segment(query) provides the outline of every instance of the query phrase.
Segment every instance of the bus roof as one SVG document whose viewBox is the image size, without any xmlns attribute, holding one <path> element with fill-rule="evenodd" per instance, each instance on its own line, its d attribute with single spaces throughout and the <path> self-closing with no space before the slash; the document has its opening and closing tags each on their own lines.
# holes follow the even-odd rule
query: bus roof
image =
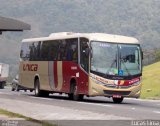
<svg viewBox="0 0 160 126">
<path fill-rule="evenodd" d="M 53 33 L 51 34 L 47 37 L 34 38 L 26 39 L 22 40 L 22 42 L 30 42 L 43 41 L 52 40 L 65 39 L 74 38 L 83 37 L 88 38 L 91 42 L 91 40 L 98 41 L 110 42 L 115 43 L 126 43 L 135 44 L 139 44 L 138 40 L 136 38 L 124 36 L 118 35 L 109 34 L 101 33 L 81 33 L 65 32 L 61 32 L 59 33 Z"/>
</svg>

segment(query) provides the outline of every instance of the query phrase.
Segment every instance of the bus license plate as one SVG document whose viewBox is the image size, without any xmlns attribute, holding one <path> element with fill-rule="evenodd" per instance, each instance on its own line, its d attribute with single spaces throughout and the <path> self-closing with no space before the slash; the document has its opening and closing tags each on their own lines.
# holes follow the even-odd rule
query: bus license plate
<svg viewBox="0 0 160 126">
<path fill-rule="evenodd" d="M 114 95 L 111 97 L 116 98 L 122 98 L 122 96 L 120 95 Z"/>
</svg>

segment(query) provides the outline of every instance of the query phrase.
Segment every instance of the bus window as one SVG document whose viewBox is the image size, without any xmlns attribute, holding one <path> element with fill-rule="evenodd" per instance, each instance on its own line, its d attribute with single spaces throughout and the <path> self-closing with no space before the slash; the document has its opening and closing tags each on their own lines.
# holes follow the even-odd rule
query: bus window
<svg viewBox="0 0 160 126">
<path fill-rule="evenodd" d="M 36 46 L 35 55 L 35 61 L 40 61 L 41 55 L 41 42 L 37 42 L 35 46 Z"/>
<path fill-rule="evenodd" d="M 29 56 L 30 54 L 30 56 L 29 60 L 32 61 L 39 61 L 40 59 L 40 50 L 41 42 L 35 42 L 31 44 L 30 44 L 29 48 L 30 52 Z"/>
<path fill-rule="evenodd" d="M 73 38 L 71 39 L 61 40 L 57 40 L 45 41 L 43 42 L 41 52 L 41 60 L 48 61 L 56 61 L 54 60 L 61 61 L 71 61 L 78 62 L 78 47 L 77 49 L 78 43 L 78 38 Z"/>
<path fill-rule="evenodd" d="M 29 43 L 22 43 L 20 54 L 20 58 L 24 61 L 30 60 L 29 59 L 30 53 L 29 55 L 30 52 L 29 47 Z"/>
<path fill-rule="evenodd" d="M 24 60 L 25 61 L 36 61 L 40 60 L 40 54 L 41 42 L 33 42 L 29 43 L 23 43 L 21 47 L 20 58 Z"/>
<path fill-rule="evenodd" d="M 43 61 L 47 61 L 48 60 L 48 56 L 49 42 L 48 41 L 44 41 L 42 44 L 41 55 L 41 60 Z"/>
<path fill-rule="evenodd" d="M 65 49 L 65 54 L 66 58 L 65 56 L 66 61 L 72 61 L 78 63 L 78 38 L 73 38 L 71 39 L 66 39 L 66 49 L 65 47 L 66 51 Z"/>
<path fill-rule="evenodd" d="M 88 47 L 89 40 L 85 38 L 80 38 L 80 63 L 82 68 L 88 73 L 89 69 L 88 70 L 89 66 L 89 45 Z"/>
<path fill-rule="evenodd" d="M 44 61 L 42 60 L 47 61 L 53 61 L 57 59 L 57 54 L 59 46 L 59 41 L 55 40 L 50 40 L 52 41 L 44 41 L 42 45 L 41 54 L 41 60 Z"/>
<path fill-rule="evenodd" d="M 67 41 L 63 40 L 58 41 L 60 42 L 58 48 L 58 55 L 57 59 L 60 61 L 65 61 L 66 59 L 66 53 L 65 55 L 66 49 L 66 42 Z"/>
<path fill-rule="evenodd" d="M 57 40 L 53 40 L 49 42 L 49 48 L 48 46 L 49 50 L 48 48 L 49 53 L 48 54 L 48 61 L 53 61 L 57 60 L 58 51 L 59 45 L 59 41 Z"/>
</svg>

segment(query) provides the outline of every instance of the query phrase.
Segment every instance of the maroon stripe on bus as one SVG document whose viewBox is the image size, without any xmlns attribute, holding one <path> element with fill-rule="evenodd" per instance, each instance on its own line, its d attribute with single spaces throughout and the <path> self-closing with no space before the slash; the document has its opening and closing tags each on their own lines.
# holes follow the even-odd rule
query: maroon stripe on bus
<svg viewBox="0 0 160 126">
<path fill-rule="evenodd" d="M 58 77 L 57 73 L 58 75 L 57 66 L 57 61 L 55 61 L 54 64 L 54 73 L 53 71 L 54 75 L 54 80 L 55 88 L 57 88 L 58 84 Z"/>
</svg>

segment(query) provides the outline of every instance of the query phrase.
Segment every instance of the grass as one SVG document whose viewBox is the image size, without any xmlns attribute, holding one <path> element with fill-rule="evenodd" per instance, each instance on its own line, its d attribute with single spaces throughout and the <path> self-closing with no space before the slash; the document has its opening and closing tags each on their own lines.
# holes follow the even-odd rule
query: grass
<svg viewBox="0 0 160 126">
<path fill-rule="evenodd" d="M 141 98 L 146 99 L 160 99 L 160 62 L 159 62 L 152 64 L 144 67 L 143 70 L 142 83 L 142 87 Z"/>
<path fill-rule="evenodd" d="M 3 109 L 0 109 L 0 113 L 1 115 L 5 115 L 11 118 L 21 118 L 26 120 L 27 121 L 28 121 L 40 124 L 42 126 L 56 126 L 58 125 L 48 123 L 48 122 L 38 120 L 28 117 L 25 116 L 20 114 L 11 112 Z"/>
</svg>

